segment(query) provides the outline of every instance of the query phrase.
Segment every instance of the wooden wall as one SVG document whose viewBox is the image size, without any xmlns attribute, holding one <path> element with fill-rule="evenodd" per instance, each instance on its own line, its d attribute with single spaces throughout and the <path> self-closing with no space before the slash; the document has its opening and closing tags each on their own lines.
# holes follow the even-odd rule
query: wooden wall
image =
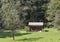
<svg viewBox="0 0 60 42">
<path fill-rule="evenodd" d="M 43 26 L 30 26 L 30 31 L 33 31 L 31 32 L 36 31 L 41 31 L 43 28 Z"/>
</svg>

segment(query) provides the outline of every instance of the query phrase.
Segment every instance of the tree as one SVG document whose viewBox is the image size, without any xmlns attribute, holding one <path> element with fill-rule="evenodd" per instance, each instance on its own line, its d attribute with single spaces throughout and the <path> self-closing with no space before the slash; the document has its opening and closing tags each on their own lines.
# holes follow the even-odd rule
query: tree
<svg viewBox="0 0 60 42">
<path fill-rule="evenodd" d="M 59 10 L 60 12 L 60 0 L 50 0 L 50 2 L 48 8 L 47 15 L 48 15 L 47 19 L 49 20 L 49 23 L 54 25 L 54 27 L 58 27 L 59 29 L 60 22 L 59 24 L 60 18 L 59 20 L 60 16 L 59 14 L 60 14 Z"/>
<path fill-rule="evenodd" d="M 24 0 L 26 1 L 22 0 L 21 3 L 23 4 L 21 5 L 23 8 L 22 7 L 23 11 L 22 9 L 23 12 L 22 13 L 25 20 L 25 23 L 32 22 L 46 22 L 46 15 L 45 17 L 47 9 L 47 2 L 48 4 L 49 0 Z M 24 14 L 25 14 L 25 15 L 24 16 Z"/>
<path fill-rule="evenodd" d="M 19 8 L 16 6 L 18 6 L 16 1 L 12 0 L 4 0 L 6 1 L 2 0 L 1 0 L 2 4 L 1 11 L 2 9 L 2 25 L 5 29 L 9 29 L 12 30 L 13 38 L 14 41 L 14 32 L 16 28 L 20 28 L 21 26 L 21 22 L 19 21 L 21 21 L 19 17 L 19 12 L 17 8 Z M 16 4 L 15 5 L 15 3 L 16 3 Z"/>
</svg>

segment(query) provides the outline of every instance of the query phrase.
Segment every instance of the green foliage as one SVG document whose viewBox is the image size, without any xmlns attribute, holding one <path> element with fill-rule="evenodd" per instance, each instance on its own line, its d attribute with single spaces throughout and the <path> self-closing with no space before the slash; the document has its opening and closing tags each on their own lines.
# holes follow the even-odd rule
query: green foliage
<svg viewBox="0 0 60 42">
<path fill-rule="evenodd" d="M 20 12 L 19 12 L 19 9 L 20 9 L 19 7 L 21 6 L 19 6 L 20 4 L 19 2 L 21 2 L 19 0 L 17 1 L 16 0 L 14 1 L 14 0 L 0 0 L 1 4 L 3 5 L 1 6 L 0 13 L 1 14 L 0 17 L 1 17 L 1 24 L 2 24 L 2 27 L 6 28 L 6 29 L 20 28 L 22 22 L 20 22 L 21 20 L 20 20 L 20 16 L 19 16 L 20 14 L 19 14 Z M 19 8 L 19 9 L 18 8 Z M 2 16 L 2 17 L 1 16 Z"/>
<path fill-rule="evenodd" d="M 22 0 L 23 2 L 22 3 L 23 8 L 24 6 L 23 10 L 22 14 L 23 14 L 25 22 L 25 23 L 32 22 L 30 21 L 35 22 L 46 22 L 46 15 L 45 17 L 47 9 L 47 3 L 50 1 L 48 0 L 43 1 L 45 0 L 24 0 L 26 1 Z M 24 4 L 24 2 L 25 2 L 25 3 Z M 25 15 L 24 16 L 24 14 L 25 14 Z"/>
<path fill-rule="evenodd" d="M 60 15 L 59 16 L 60 12 L 59 14 L 60 8 L 60 1 L 58 0 L 0 0 L 0 21 L 1 19 L 0 23 L 2 27 L 9 28 L 13 28 L 14 26 L 14 29 L 16 25 L 17 26 L 18 24 L 18 26 L 22 24 L 24 23 L 25 25 L 29 23 L 27 22 L 44 22 L 46 26 L 47 25 L 51 25 L 58 26 L 60 23 L 59 24 L 60 19 L 59 21 Z M 47 24 L 47 22 L 48 22 L 48 23 Z M 22 25 L 22 26 L 23 26 L 24 25 Z"/>
<path fill-rule="evenodd" d="M 45 22 L 46 21 L 46 17 L 45 16 L 46 15 L 46 11 L 47 11 L 47 4 L 49 2 L 49 0 L 0 0 L 1 4 L 2 4 L 1 10 L 2 9 L 2 13 L 1 14 L 2 14 L 2 21 L 5 21 L 2 23 L 4 28 L 4 25 L 7 25 L 5 26 L 6 27 L 8 26 L 8 24 L 10 24 L 10 23 L 8 23 L 7 21 L 10 21 L 11 22 L 12 19 L 11 18 L 19 18 L 16 20 L 21 19 L 19 20 L 21 23 L 24 23 L 27 24 L 28 22 L 32 21 L 32 22 Z M 11 19 L 11 20 L 7 20 L 7 19 Z M 12 20 L 16 22 L 14 19 Z M 4 18 L 5 18 L 5 19 Z M 17 21 L 18 22 L 18 21 Z M 7 23 L 6 23 L 7 22 Z M 5 23 L 6 23 L 6 24 Z"/>
<path fill-rule="evenodd" d="M 48 14 L 47 18 L 50 23 L 54 25 L 54 27 L 58 27 L 59 29 L 60 24 L 59 20 L 60 21 L 59 17 L 60 19 L 60 0 L 51 0 L 48 6 L 47 16 Z"/>
</svg>

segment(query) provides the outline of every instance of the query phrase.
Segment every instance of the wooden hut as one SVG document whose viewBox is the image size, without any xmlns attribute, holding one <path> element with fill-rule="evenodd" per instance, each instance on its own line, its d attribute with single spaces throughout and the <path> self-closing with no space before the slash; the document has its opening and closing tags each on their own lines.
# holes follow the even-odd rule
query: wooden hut
<svg viewBox="0 0 60 42">
<path fill-rule="evenodd" d="M 29 31 L 33 31 L 31 32 L 36 31 L 41 31 L 43 28 L 43 22 L 29 22 L 28 24 L 30 28 L 29 27 Z"/>
</svg>

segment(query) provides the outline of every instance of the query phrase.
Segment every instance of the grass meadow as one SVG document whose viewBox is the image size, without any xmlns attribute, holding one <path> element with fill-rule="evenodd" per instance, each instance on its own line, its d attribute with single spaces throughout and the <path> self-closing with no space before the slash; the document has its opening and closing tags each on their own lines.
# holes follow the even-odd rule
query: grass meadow
<svg viewBox="0 0 60 42">
<path fill-rule="evenodd" d="M 47 31 L 39 32 L 32 32 L 20 31 L 21 30 L 16 31 L 15 36 L 15 40 L 13 40 L 10 32 L 8 31 L 0 31 L 0 42 L 60 42 L 60 31 L 56 31 L 58 30 L 53 28 L 52 30 L 52 28 L 48 29 L 47 28 L 43 30 L 49 30 L 46 32 Z"/>
</svg>

